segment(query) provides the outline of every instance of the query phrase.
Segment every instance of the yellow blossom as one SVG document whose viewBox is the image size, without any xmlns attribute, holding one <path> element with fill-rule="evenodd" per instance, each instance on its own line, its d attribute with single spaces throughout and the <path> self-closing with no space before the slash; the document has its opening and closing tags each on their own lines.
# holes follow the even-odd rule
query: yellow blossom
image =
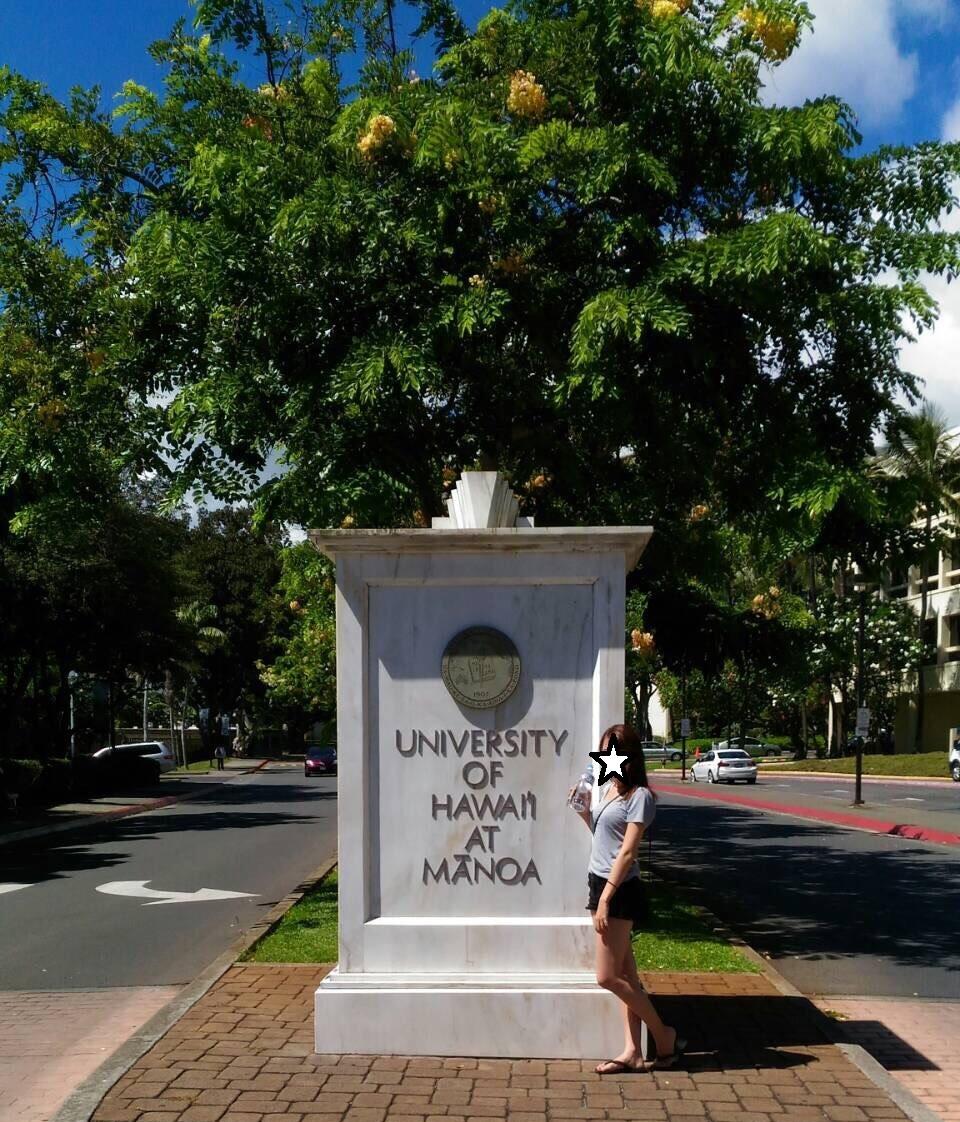
<svg viewBox="0 0 960 1122">
<path fill-rule="evenodd" d="M 656 19 L 669 19 L 689 10 L 692 0 L 635 0 L 636 6 L 651 13 Z"/>
<path fill-rule="evenodd" d="M 283 103 L 289 100 L 291 96 L 290 90 L 281 85 L 274 85 L 270 83 L 265 83 L 258 87 L 258 95 L 274 100 L 278 103 Z"/>
<path fill-rule="evenodd" d="M 522 254 L 517 250 L 512 250 L 503 257 L 495 260 L 492 263 L 493 268 L 507 275 L 518 275 L 527 272 L 527 264 Z"/>
<path fill-rule="evenodd" d="M 458 149 L 450 149 L 444 154 L 443 161 L 446 170 L 451 171 L 462 161 L 462 155 Z"/>
<path fill-rule="evenodd" d="M 780 61 L 788 57 L 796 43 L 797 37 L 797 26 L 794 20 L 778 20 L 750 5 L 740 10 L 738 16 L 755 38 L 759 39 L 764 48 L 764 54 L 769 58 Z"/>
<path fill-rule="evenodd" d="M 638 629 L 631 630 L 631 644 L 633 651 L 645 657 L 650 656 L 655 652 L 655 641 L 653 635 L 648 632 L 643 632 Z"/>
<path fill-rule="evenodd" d="M 56 431 L 60 428 L 63 417 L 67 410 L 66 403 L 60 399 L 52 399 L 38 406 L 37 413 L 41 424 L 50 431 Z"/>
<path fill-rule="evenodd" d="M 485 286 L 486 282 L 485 278 L 479 274 L 473 274 L 468 279 L 468 283 L 471 287 L 480 288 Z"/>
<path fill-rule="evenodd" d="M 710 507 L 706 504 L 697 504 L 691 508 L 689 516 L 689 522 L 694 523 L 699 522 L 708 516 L 710 512 Z"/>
<path fill-rule="evenodd" d="M 348 529 L 353 528 L 355 524 L 355 520 L 352 515 L 348 515 L 343 518 L 341 524 L 341 528 Z"/>
<path fill-rule="evenodd" d="M 507 100 L 507 107 L 510 112 L 520 117 L 539 118 L 543 115 L 547 107 L 547 99 L 542 85 L 538 82 L 533 74 L 522 70 L 517 70 L 512 76 L 510 82 L 510 88 Z"/>
<path fill-rule="evenodd" d="M 367 131 L 358 141 L 357 147 L 363 157 L 368 159 L 372 157 L 376 151 L 385 145 L 396 131 L 396 124 L 392 118 L 384 114 L 378 114 L 371 117 L 367 125 Z"/>
<path fill-rule="evenodd" d="M 657 19 L 669 19 L 677 17 L 681 14 L 681 9 L 679 4 L 674 0 L 654 0 L 651 9 L 653 17 Z"/>
</svg>

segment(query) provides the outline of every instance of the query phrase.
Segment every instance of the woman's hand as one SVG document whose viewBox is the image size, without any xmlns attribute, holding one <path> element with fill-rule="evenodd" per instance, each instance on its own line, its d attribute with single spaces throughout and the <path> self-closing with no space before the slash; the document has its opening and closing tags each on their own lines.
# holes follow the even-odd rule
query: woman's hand
<svg viewBox="0 0 960 1122">
<path fill-rule="evenodd" d="M 609 902 L 601 897 L 594 915 L 594 926 L 597 933 L 602 934 L 607 931 L 609 924 Z"/>
</svg>

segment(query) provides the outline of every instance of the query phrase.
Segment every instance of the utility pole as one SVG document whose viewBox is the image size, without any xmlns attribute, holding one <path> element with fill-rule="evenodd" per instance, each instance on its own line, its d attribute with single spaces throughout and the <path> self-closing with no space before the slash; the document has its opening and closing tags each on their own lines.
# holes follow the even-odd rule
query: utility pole
<svg viewBox="0 0 960 1122">
<path fill-rule="evenodd" d="M 70 743 L 70 757 L 72 761 L 76 759 L 75 703 L 74 698 L 75 687 L 79 676 L 77 671 L 72 670 L 67 674 L 69 698 L 69 721 Z"/>
<path fill-rule="evenodd" d="M 858 596 L 857 661 L 857 719 L 855 732 L 856 748 L 855 795 L 853 805 L 858 806 L 863 805 L 862 792 L 863 748 L 868 729 L 869 715 L 865 707 L 865 632 L 866 602 L 868 582 L 859 574 L 854 586 Z"/>
</svg>

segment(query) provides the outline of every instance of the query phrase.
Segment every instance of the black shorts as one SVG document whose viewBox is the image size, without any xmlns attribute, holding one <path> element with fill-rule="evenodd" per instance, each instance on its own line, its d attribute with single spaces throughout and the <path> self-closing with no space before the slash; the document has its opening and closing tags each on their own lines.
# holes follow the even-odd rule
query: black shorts
<svg viewBox="0 0 960 1122">
<path fill-rule="evenodd" d="M 645 887 L 640 877 L 636 876 L 628 879 L 616 888 L 609 902 L 609 917 L 614 918 L 632 920 L 632 930 L 638 930 L 644 926 L 648 917 L 648 902 Z M 588 883 L 589 893 L 587 910 L 594 913 L 597 909 L 600 898 L 607 883 L 606 878 L 588 872 Z"/>
</svg>

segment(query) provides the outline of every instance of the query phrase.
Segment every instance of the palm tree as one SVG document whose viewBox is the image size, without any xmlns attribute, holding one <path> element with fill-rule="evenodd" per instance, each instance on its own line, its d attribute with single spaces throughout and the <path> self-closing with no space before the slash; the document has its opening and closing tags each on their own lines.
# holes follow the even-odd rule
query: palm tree
<svg viewBox="0 0 960 1122">
<path fill-rule="evenodd" d="M 923 527 L 919 553 L 921 592 L 918 632 L 922 640 L 928 605 L 928 580 L 931 561 L 945 530 L 960 517 L 960 442 L 943 412 L 932 403 L 924 402 L 916 412 L 902 414 L 888 432 L 887 445 L 879 451 L 879 463 L 887 474 L 905 481 L 916 501 L 916 511 Z M 924 655 L 917 666 L 917 718 L 914 739 L 914 751 L 919 752 L 922 748 L 925 707 Z"/>
<path fill-rule="evenodd" d="M 199 672 L 203 657 L 209 654 L 225 640 L 226 633 L 215 625 L 216 607 L 196 600 L 184 604 L 175 612 L 186 639 L 186 653 L 176 663 L 184 682 L 181 706 L 181 733 L 179 749 L 184 767 L 188 764 L 185 727 L 190 688 Z M 179 751 L 176 742 L 174 707 L 176 702 L 173 668 L 168 668 L 166 675 L 165 697 L 167 702 L 174 752 Z"/>
</svg>

